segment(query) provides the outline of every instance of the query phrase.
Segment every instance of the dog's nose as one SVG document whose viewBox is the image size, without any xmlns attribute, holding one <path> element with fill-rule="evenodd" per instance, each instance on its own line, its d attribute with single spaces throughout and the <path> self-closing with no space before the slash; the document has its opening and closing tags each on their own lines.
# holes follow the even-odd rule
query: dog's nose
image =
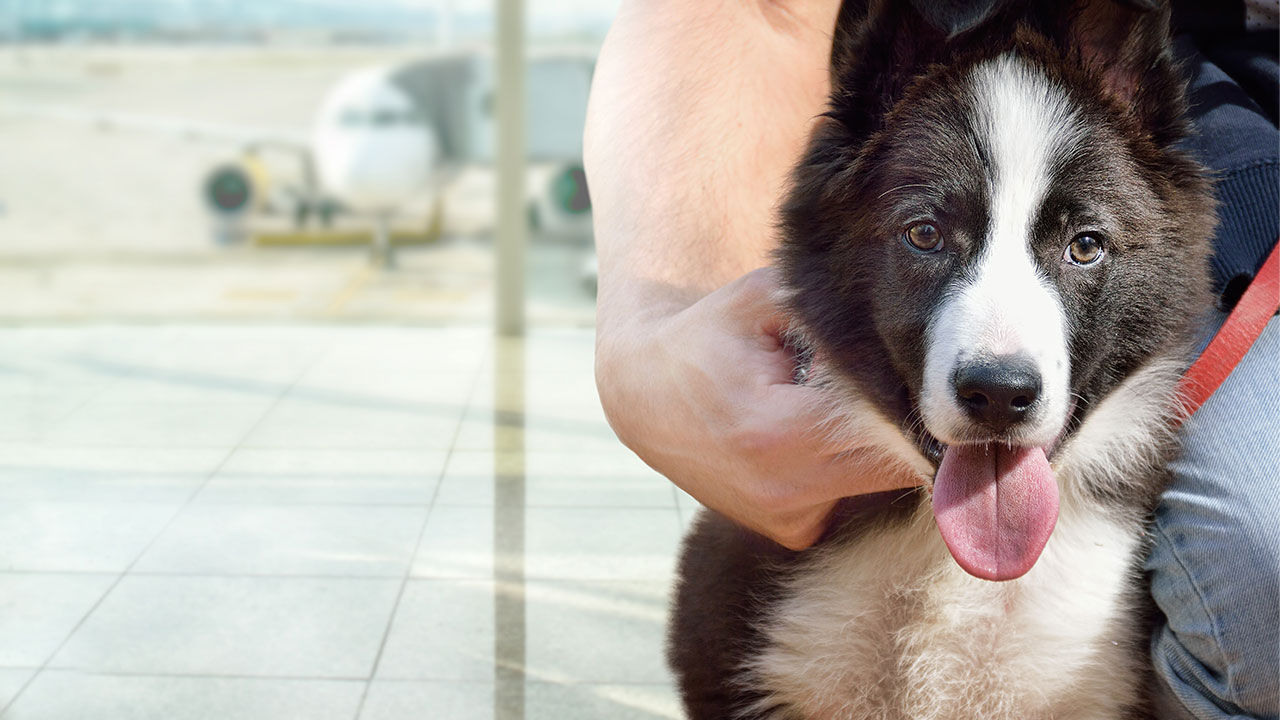
<svg viewBox="0 0 1280 720">
<path fill-rule="evenodd" d="M 971 417 L 998 433 L 1026 419 L 1039 397 L 1042 385 L 1040 375 L 1034 362 L 1025 356 L 1006 356 L 997 358 L 987 358 L 967 362 L 956 369 L 952 381 L 958 402 Z"/>
</svg>

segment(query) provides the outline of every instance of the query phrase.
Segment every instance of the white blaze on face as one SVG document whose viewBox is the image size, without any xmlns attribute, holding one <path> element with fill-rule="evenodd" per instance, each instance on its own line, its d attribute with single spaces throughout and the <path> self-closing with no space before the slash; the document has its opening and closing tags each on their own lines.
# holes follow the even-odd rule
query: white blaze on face
<svg viewBox="0 0 1280 720">
<path fill-rule="evenodd" d="M 1020 432 L 1020 446 L 1047 446 L 1060 431 L 1069 409 L 1069 365 L 1065 317 L 1058 293 L 1037 269 L 1030 250 L 1031 228 L 1046 193 L 1054 159 L 1078 140 L 1081 130 L 1064 93 L 1015 57 L 1005 55 L 978 66 L 972 75 L 975 125 L 991 161 L 989 224 L 984 251 L 964 280 L 952 288 L 931 319 L 921 404 L 926 426 L 935 437 L 949 444 L 975 439 L 970 420 L 957 400 L 951 380 L 958 365 L 982 356 L 1022 355 L 1033 360 L 1040 374 L 1042 387 L 1039 404 Z"/>
</svg>

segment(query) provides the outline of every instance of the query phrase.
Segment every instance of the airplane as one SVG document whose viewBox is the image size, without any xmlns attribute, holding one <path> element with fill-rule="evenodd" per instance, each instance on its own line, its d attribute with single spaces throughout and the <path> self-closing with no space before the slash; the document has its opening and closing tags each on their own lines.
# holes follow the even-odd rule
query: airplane
<svg viewBox="0 0 1280 720">
<path fill-rule="evenodd" d="M 295 219 L 301 227 L 313 216 L 327 223 L 340 208 L 373 216 L 375 223 L 373 256 L 381 264 L 391 263 L 390 222 L 397 210 L 439 188 L 468 164 L 492 164 L 494 158 L 493 69 L 489 56 L 478 52 L 452 52 L 394 66 L 358 70 L 339 80 L 320 105 L 303 158 L 304 189 L 296 201 Z M 537 186 L 531 196 L 530 217 L 537 231 L 557 233 L 590 233 L 590 203 L 581 162 L 581 139 L 595 54 L 585 51 L 557 50 L 531 53 L 527 61 L 527 154 Z M 252 198 L 254 183 L 262 183 L 262 171 L 241 165 L 239 175 Z M 212 175 L 207 185 L 215 189 L 219 179 Z"/>
<path fill-rule="evenodd" d="M 493 165 L 494 156 L 494 72 L 490 54 L 475 49 L 442 52 L 403 64 L 359 69 L 340 78 L 322 100 L 309 131 L 285 132 L 132 114 L 35 109 L 31 113 L 66 120 L 86 120 L 103 129 L 127 129 L 174 134 L 192 141 L 239 143 L 242 153 L 210 170 L 201 191 L 214 218 L 216 236 L 229 243 L 243 234 L 244 221 L 255 213 L 287 209 L 297 230 L 330 226 L 340 213 L 372 217 L 371 257 L 376 265 L 393 266 L 391 222 L 397 214 L 424 203 L 433 225 L 439 226 L 444 187 L 466 167 Z M 529 215 L 536 231 L 552 234 L 590 235 L 590 202 L 581 161 L 581 142 L 587 95 L 594 66 L 594 53 L 583 49 L 531 51 L 527 58 L 526 94 L 527 147 L 531 184 Z M 270 152 L 292 153 L 300 164 L 299 185 L 275 186 L 263 155 Z"/>
</svg>

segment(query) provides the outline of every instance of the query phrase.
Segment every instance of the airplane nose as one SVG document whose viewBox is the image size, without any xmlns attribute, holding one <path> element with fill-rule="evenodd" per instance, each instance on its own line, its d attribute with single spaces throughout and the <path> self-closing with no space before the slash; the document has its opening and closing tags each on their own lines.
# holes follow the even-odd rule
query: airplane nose
<svg viewBox="0 0 1280 720">
<path fill-rule="evenodd" d="M 959 366 L 953 374 L 952 383 L 958 402 L 968 415 L 997 433 L 1023 421 L 1029 416 L 1041 393 L 1042 381 L 1035 362 L 1024 356 L 1006 356 L 970 361 Z"/>
</svg>

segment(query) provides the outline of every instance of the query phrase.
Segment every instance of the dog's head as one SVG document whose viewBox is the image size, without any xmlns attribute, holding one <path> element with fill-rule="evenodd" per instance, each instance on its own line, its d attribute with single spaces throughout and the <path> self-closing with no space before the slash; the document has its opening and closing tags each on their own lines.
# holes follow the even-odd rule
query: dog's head
<svg viewBox="0 0 1280 720">
<path fill-rule="evenodd" d="M 935 516 L 953 557 L 980 578 L 1005 579 L 1021 576 L 1036 561 L 1056 521 L 1058 489 L 1049 462 L 1055 450 L 1120 383 L 1154 360 L 1180 351 L 1189 322 L 1206 302 L 1206 256 L 1213 220 L 1211 196 L 1202 170 L 1175 147 L 1184 135 L 1184 96 L 1169 47 L 1167 7 L 1105 0 L 1018 2 L 999 2 L 973 26 L 950 33 L 902 2 L 846 3 L 836 36 L 831 107 L 815 133 L 783 213 L 784 242 L 779 254 L 793 311 L 827 376 L 870 400 L 939 465 L 933 484 Z"/>
</svg>

